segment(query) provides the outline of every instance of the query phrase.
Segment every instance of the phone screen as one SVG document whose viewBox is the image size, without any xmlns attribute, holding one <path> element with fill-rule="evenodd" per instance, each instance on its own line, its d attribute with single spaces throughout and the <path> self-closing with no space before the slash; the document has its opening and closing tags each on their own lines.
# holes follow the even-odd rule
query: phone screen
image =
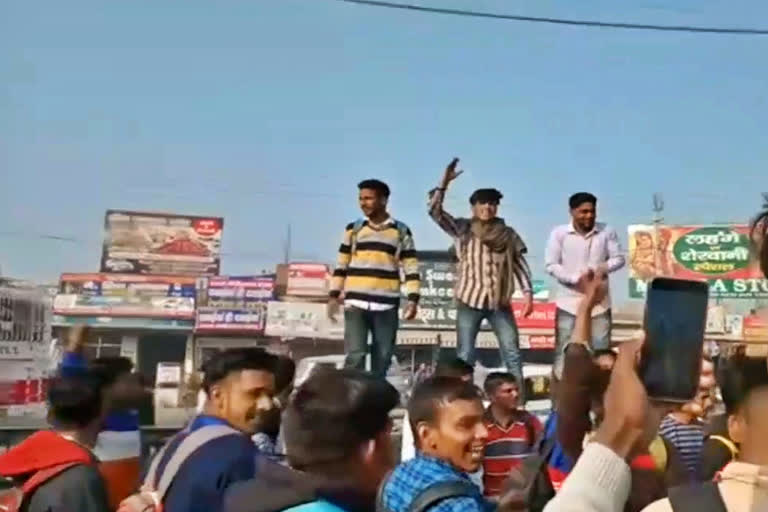
<svg viewBox="0 0 768 512">
<path fill-rule="evenodd" d="M 702 282 L 660 278 L 651 281 L 647 297 L 645 319 L 646 340 L 644 345 L 640 373 L 649 397 L 684 402 L 693 399 L 697 393 L 703 347 L 708 301 L 708 285 Z"/>
</svg>

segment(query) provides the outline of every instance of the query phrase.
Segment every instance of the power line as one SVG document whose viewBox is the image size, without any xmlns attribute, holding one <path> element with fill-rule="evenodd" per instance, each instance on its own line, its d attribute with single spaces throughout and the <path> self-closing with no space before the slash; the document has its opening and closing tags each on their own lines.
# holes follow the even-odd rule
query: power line
<svg viewBox="0 0 768 512">
<path fill-rule="evenodd" d="M 341 2 L 369 6 L 421 12 L 439 14 L 514 21 L 592 27 L 599 28 L 641 30 L 721 34 L 744 35 L 768 35 L 768 29 L 689 26 L 685 25 L 665 25 L 615 22 L 603 22 L 599 21 L 527 16 L 445 8 L 423 6 L 411 4 L 376 0 L 335 0 Z"/>
</svg>

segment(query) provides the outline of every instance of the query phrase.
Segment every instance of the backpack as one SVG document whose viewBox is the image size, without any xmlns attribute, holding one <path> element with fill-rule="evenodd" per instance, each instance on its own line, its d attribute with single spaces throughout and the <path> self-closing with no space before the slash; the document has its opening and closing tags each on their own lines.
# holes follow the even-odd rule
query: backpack
<svg viewBox="0 0 768 512">
<path fill-rule="evenodd" d="M 393 223 L 398 232 L 398 239 L 399 243 L 394 256 L 396 261 L 399 261 L 402 248 L 404 244 L 405 240 L 409 233 L 408 227 L 403 223 L 397 220 L 393 219 Z M 357 248 L 357 239 L 360 231 L 368 220 L 364 219 L 359 219 L 353 224 L 351 236 L 351 255 L 355 255 Z"/>
<path fill-rule="evenodd" d="M 547 465 L 556 443 L 556 434 L 552 433 L 542 439 L 537 453 L 527 456 L 519 467 L 511 472 L 504 486 L 499 502 L 499 508 L 508 511 L 517 511 L 540 512 L 555 495 L 555 491 L 547 471 Z"/>
<path fill-rule="evenodd" d="M 186 429 L 172 438 L 156 455 L 151 462 L 146 478 L 138 493 L 133 494 L 121 502 L 117 512 L 163 512 L 163 501 L 172 484 L 173 480 L 184 462 L 196 451 L 205 444 L 219 438 L 234 434 L 240 434 L 237 430 L 225 425 L 208 425 L 191 432 Z M 157 473 L 160 462 L 163 458 L 169 445 L 180 435 L 186 436 L 179 444 L 158 479 Z"/>
<path fill-rule="evenodd" d="M 70 468 L 83 464 L 80 461 L 61 464 L 37 471 L 29 478 L 20 485 L 15 485 L 9 489 L 0 492 L 0 510 L 7 512 L 16 512 L 20 511 L 28 498 L 41 486 Z"/>
<path fill-rule="evenodd" d="M 673 487 L 669 489 L 669 497 L 670 503 L 674 512 L 727 512 L 727 508 L 725 504 L 721 493 L 717 484 L 713 482 L 704 482 L 695 484 Z"/>
<path fill-rule="evenodd" d="M 469 497 L 475 499 L 479 494 L 479 490 L 474 484 L 469 481 L 463 480 L 455 480 L 451 481 L 437 482 L 428 486 L 416 495 L 406 510 L 406 512 L 425 512 L 445 499 L 460 497 Z M 379 486 L 376 502 L 376 512 L 391 512 L 384 504 L 383 499 L 384 489 L 389 479 L 387 476 Z"/>
</svg>

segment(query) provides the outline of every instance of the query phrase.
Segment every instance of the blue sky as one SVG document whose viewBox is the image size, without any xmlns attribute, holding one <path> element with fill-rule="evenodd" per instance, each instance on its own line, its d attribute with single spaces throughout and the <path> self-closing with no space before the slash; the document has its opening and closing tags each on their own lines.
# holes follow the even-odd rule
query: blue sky
<svg viewBox="0 0 768 512">
<path fill-rule="evenodd" d="M 232 274 L 254 273 L 279 261 L 287 223 L 293 226 L 293 256 L 298 259 L 332 260 L 344 224 L 357 217 L 356 182 L 372 176 L 387 180 L 393 188 L 392 212 L 413 227 L 419 248 L 444 248 L 449 242 L 425 215 L 425 195 L 452 156 L 462 157 L 465 173 L 451 192 L 449 206 L 455 213 L 467 213 L 466 196 L 477 186 L 496 186 L 506 193 L 502 213 L 527 239 L 534 269 L 541 276 L 544 243 L 550 227 L 567 219 L 566 198 L 575 190 L 591 190 L 600 197 L 599 214 L 626 238 L 626 225 L 650 220 L 652 192 L 662 191 L 669 223 L 744 221 L 759 208 L 768 164 L 768 38 L 592 29 L 429 15 L 355 6 L 330 0 L 158 1 L 0 2 L 0 264 L 5 275 L 52 281 L 63 271 L 92 271 L 98 268 L 104 210 L 115 207 L 225 216 L 223 271 Z M 648 23 L 753 26 L 768 18 L 768 4 L 760 0 L 733 2 L 679 0 L 607 1 L 424 0 L 422 4 L 521 14 Z M 74 237 L 76 242 L 40 240 L 41 233 Z M 616 297 L 626 295 L 626 274 L 618 275 Z"/>
</svg>

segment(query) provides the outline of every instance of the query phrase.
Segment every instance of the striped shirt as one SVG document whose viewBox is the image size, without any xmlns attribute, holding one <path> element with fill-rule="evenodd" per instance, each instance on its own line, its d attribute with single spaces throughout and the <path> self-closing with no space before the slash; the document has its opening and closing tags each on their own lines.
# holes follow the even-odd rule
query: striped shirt
<svg viewBox="0 0 768 512">
<path fill-rule="evenodd" d="M 484 422 L 488 432 L 488 438 L 485 445 L 483 468 L 483 484 L 484 494 L 489 497 L 499 496 L 502 490 L 502 486 L 512 471 L 520 467 L 524 459 L 535 452 L 535 447 L 544 430 L 540 421 L 533 415 L 525 411 L 519 411 L 519 415 L 507 428 L 498 423 L 488 407 L 485 415 Z"/>
<path fill-rule="evenodd" d="M 512 271 L 524 292 L 531 292 L 531 274 L 524 256 L 528 249 L 518 234 L 513 230 L 516 249 L 515 268 L 507 269 L 502 261 L 493 257 L 493 252 L 489 246 L 471 234 L 471 219 L 455 218 L 443 209 L 444 191 L 436 188 L 430 193 L 429 213 L 433 220 L 449 235 L 453 238 L 459 262 L 458 267 L 458 278 L 454 297 L 463 304 L 476 309 L 497 309 L 502 306 L 500 297 L 496 297 L 499 279 L 505 278 L 504 272 Z"/>
<path fill-rule="evenodd" d="M 678 451 L 682 460 L 688 469 L 692 476 L 695 475 L 700 461 L 704 440 L 704 428 L 702 424 L 697 421 L 687 424 L 679 422 L 671 416 L 666 416 L 662 422 L 659 429 L 659 434 L 669 441 Z"/>
<path fill-rule="evenodd" d="M 420 276 L 416 252 L 411 231 L 407 227 L 403 240 L 394 220 L 390 218 L 379 226 L 374 226 L 366 219 L 358 233 L 354 234 L 355 223 L 351 223 L 346 227 L 339 250 L 337 264 L 332 278 L 330 296 L 338 298 L 342 293 L 347 304 L 366 309 L 382 309 L 381 305 L 393 307 L 399 305 L 401 294 L 401 281 L 400 266 L 403 270 L 407 297 L 409 301 L 418 302 L 420 289 Z M 353 235 L 355 239 L 355 253 L 352 255 Z M 399 249 L 399 262 L 396 258 Z"/>
</svg>

